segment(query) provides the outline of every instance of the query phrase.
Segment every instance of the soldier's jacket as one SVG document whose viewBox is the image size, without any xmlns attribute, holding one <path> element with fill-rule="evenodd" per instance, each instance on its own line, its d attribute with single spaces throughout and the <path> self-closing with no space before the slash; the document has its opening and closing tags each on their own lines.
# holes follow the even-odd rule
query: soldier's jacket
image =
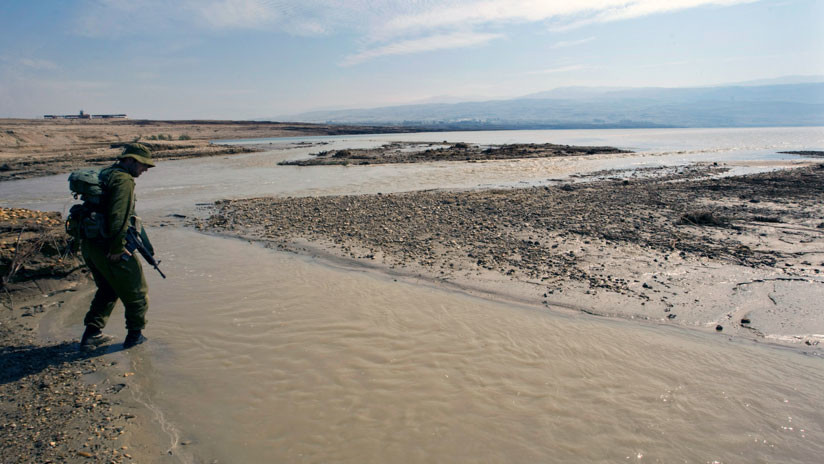
<svg viewBox="0 0 824 464">
<path fill-rule="evenodd" d="M 101 170 L 100 179 L 106 193 L 103 208 L 103 212 L 106 218 L 107 236 L 110 237 L 108 253 L 118 255 L 124 253 L 126 232 L 135 213 L 135 181 L 132 175 L 119 166 L 115 165 Z"/>
</svg>

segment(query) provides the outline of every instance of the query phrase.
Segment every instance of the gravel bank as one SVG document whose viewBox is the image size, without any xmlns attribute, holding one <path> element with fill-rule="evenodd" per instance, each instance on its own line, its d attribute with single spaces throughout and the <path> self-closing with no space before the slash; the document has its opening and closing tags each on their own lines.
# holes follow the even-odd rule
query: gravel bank
<svg viewBox="0 0 824 464">
<path fill-rule="evenodd" d="M 97 462 L 131 462 L 132 454 L 122 437 L 127 431 L 135 415 L 116 408 L 121 402 L 117 397 L 126 384 L 94 385 L 87 377 L 108 365 L 100 358 L 101 352 L 79 352 L 77 340 L 48 343 L 42 343 L 37 335 L 37 324 L 44 311 L 60 309 L 60 302 L 49 308 L 41 304 L 24 304 L 12 310 L 7 307 L 0 308 L 0 436 L 0 463 Z"/>
<path fill-rule="evenodd" d="M 824 329 L 824 319 L 812 312 L 812 300 L 774 303 L 774 309 L 747 301 L 740 290 L 768 281 L 784 285 L 809 284 L 805 297 L 817 296 L 824 287 L 820 274 L 824 271 L 824 164 L 811 167 L 738 177 L 705 178 L 719 166 L 688 168 L 654 178 L 610 180 L 521 189 L 466 191 L 436 191 L 381 195 L 336 196 L 313 198 L 265 198 L 216 202 L 210 218 L 194 224 L 199 228 L 271 242 L 274 246 L 295 250 L 307 242 L 340 256 L 397 269 L 404 268 L 436 280 L 479 288 L 484 287 L 549 306 L 565 306 L 596 314 L 652 320 L 736 333 L 753 337 L 816 346 Z M 768 316 L 784 307 L 790 325 Z M 719 287 L 722 277 L 728 285 Z"/>
</svg>

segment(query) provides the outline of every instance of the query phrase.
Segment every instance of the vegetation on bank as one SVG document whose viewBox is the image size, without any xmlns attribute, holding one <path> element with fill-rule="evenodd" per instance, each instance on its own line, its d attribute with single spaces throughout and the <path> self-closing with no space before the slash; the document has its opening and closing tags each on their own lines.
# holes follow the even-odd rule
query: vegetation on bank
<svg viewBox="0 0 824 464">
<path fill-rule="evenodd" d="M 78 258 L 70 253 L 69 237 L 65 232 L 60 214 L 52 212 L 42 212 L 19 208 L 0 208 L 0 289 L 4 290 L 7 296 L 11 294 L 15 284 L 41 278 L 62 278 L 78 269 L 80 265 Z"/>
</svg>

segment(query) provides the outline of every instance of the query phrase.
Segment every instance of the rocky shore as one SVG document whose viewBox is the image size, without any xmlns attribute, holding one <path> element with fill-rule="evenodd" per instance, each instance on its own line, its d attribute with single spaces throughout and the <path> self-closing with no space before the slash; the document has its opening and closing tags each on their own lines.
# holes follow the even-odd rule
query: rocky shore
<svg viewBox="0 0 824 464">
<path fill-rule="evenodd" d="M 428 162 L 435 161 L 470 161 L 539 158 L 614 153 L 631 153 L 631 152 L 610 147 L 573 146 L 552 144 L 512 144 L 489 146 L 483 146 L 461 142 L 451 143 L 445 141 L 441 143 L 394 142 L 374 149 L 351 149 L 324 151 L 312 154 L 312 158 L 299 160 L 285 161 L 279 164 L 286 165 L 308 166 L 319 165 L 357 165 Z"/>
<path fill-rule="evenodd" d="M 34 211 L 20 208 L 0 208 L 0 290 L 13 306 L 14 295 L 20 294 L 24 297 L 30 294 L 40 294 L 72 286 L 72 276 L 82 268 L 80 260 L 70 249 L 69 238 L 64 229 L 63 221 L 59 213 Z"/>
<path fill-rule="evenodd" d="M 60 303 L 48 309 L 43 304 L 21 300 L 15 308 L 0 307 L 0 436 L 0 463 L 131 462 L 134 453 L 124 439 L 136 416 L 118 407 L 121 402 L 117 395 L 127 384 L 96 385 L 86 378 L 109 365 L 100 358 L 101 352 L 79 352 L 77 340 L 48 343 L 41 342 L 37 334 L 37 326 L 42 312 L 59 309 Z"/>
<path fill-rule="evenodd" d="M 824 339 L 824 318 L 811 306 L 824 295 L 824 203 L 824 164 L 810 167 L 737 177 L 715 177 L 724 167 L 710 166 L 685 168 L 653 177 L 628 177 L 523 189 L 415 192 L 411 193 L 297 198 L 264 198 L 216 202 L 208 219 L 194 223 L 197 228 L 264 241 L 283 249 L 315 252 L 320 251 L 398 272 L 405 272 L 470 289 L 490 292 L 552 307 L 568 308 L 600 315 L 658 321 L 814 348 Z"/>
</svg>

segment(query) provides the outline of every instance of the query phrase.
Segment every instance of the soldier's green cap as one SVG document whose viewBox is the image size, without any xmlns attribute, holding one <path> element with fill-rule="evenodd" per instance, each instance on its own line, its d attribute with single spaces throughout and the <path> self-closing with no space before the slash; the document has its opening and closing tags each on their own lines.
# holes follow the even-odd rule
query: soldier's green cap
<svg viewBox="0 0 824 464">
<path fill-rule="evenodd" d="M 122 154 L 118 156 L 119 159 L 132 158 L 141 163 L 153 168 L 155 165 L 152 161 L 151 156 L 152 158 L 151 152 L 145 145 L 138 143 L 131 143 L 126 145 Z"/>
</svg>

